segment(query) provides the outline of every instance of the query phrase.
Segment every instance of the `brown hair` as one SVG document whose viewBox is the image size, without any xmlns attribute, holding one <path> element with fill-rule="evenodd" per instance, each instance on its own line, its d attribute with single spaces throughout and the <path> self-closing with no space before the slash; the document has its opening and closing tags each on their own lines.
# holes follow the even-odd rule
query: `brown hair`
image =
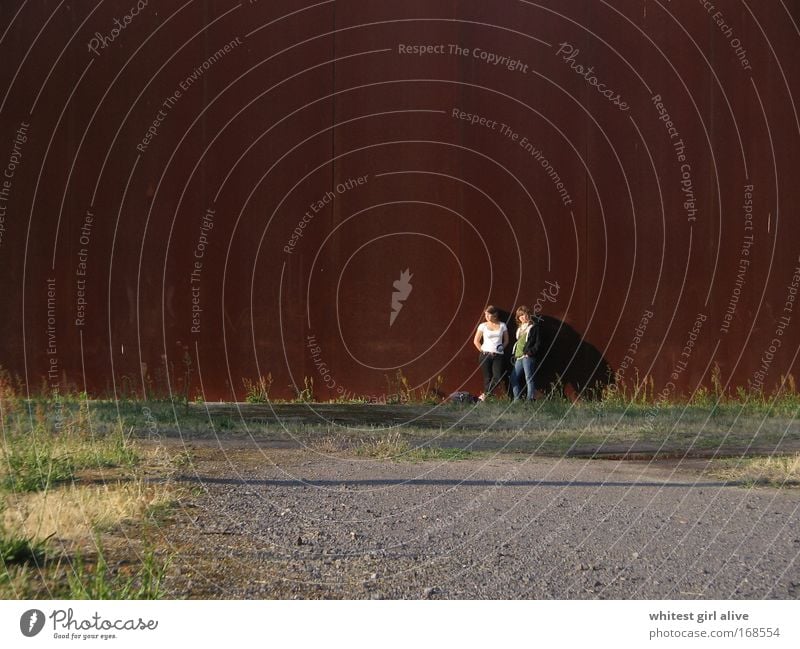
<svg viewBox="0 0 800 649">
<path fill-rule="evenodd" d="M 515 313 L 516 315 L 516 320 L 519 325 L 520 321 L 520 314 L 527 314 L 531 321 L 531 312 L 530 308 L 524 305 L 522 305 L 517 308 Z"/>
<path fill-rule="evenodd" d="M 484 310 L 484 313 L 488 313 L 492 315 L 496 315 L 498 312 L 498 310 L 495 306 L 491 305 L 487 305 Z"/>
</svg>

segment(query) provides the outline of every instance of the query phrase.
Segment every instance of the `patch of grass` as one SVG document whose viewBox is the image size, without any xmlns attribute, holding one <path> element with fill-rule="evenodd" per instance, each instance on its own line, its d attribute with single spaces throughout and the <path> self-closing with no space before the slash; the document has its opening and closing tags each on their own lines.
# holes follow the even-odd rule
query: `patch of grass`
<svg viewBox="0 0 800 649">
<path fill-rule="evenodd" d="M 69 457 L 55 455 L 52 448 L 46 447 L 31 447 L 24 449 L 10 450 L 4 453 L 5 457 L 6 470 L 2 478 L 2 486 L 7 490 L 15 492 L 23 492 L 44 490 L 56 483 L 70 480 L 74 477 L 75 465 Z"/>
<path fill-rule="evenodd" d="M 712 391 L 699 392 L 692 401 L 652 401 L 652 379 L 640 379 L 633 388 L 620 387 L 611 399 L 572 401 L 554 393 L 531 404 L 511 404 L 503 400 L 475 405 L 442 403 L 431 409 L 398 379 L 400 399 L 399 408 L 407 408 L 410 427 L 403 426 L 402 433 L 407 438 L 416 437 L 419 430 L 426 439 L 434 429 L 437 435 L 460 438 L 478 431 L 492 438 L 505 439 L 517 434 L 517 440 L 527 440 L 525 447 L 538 446 L 538 436 L 561 433 L 572 436 L 579 446 L 599 423 L 606 424 L 610 443 L 622 444 L 631 439 L 673 449 L 696 440 L 692 447 L 712 448 L 723 444 L 730 449 L 746 448 L 754 442 L 763 447 L 780 442 L 782 448 L 796 449 L 800 431 L 797 415 L 800 410 L 800 397 L 796 393 L 788 376 L 781 391 L 769 396 L 758 392 L 741 390 L 734 396 L 725 392 L 719 378 Z M 146 402 L 161 434 L 171 430 L 204 438 L 220 431 L 233 436 L 241 434 L 282 439 L 296 437 L 310 440 L 326 431 L 312 415 L 298 417 L 294 413 L 272 415 L 213 404 L 190 408 L 186 413 L 167 402 Z M 141 414 L 145 402 L 114 403 L 92 401 L 92 420 L 96 437 L 113 433 L 121 422 L 126 430 L 134 429 L 134 435 L 147 436 L 147 421 Z M 340 432 L 358 443 L 369 427 L 384 430 L 389 422 L 379 417 L 370 419 L 370 406 L 363 404 L 363 421 L 354 420 Z M 758 431 L 757 440 L 753 440 L 753 431 Z M 391 424 L 401 421 L 395 416 Z"/>
<path fill-rule="evenodd" d="M 711 475 L 730 482 L 741 482 L 744 486 L 761 485 L 776 487 L 800 487 L 800 452 L 792 455 L 782 455 L 715 460 L 708 471 Z"/>
<path fill-rule="evenodd" d="M 169 563 L 148 546 L 132 561 L 120 561 L 111 566 L 101 545 L 100 534 L 125 522 L 146 529 L 167 512 L 173 496 L 162 485 L 152 486 L 137 481 L 129 484 L 96 486 L 71 486 L 44 492 L 8 495 L 0 518 L 0 554 L 4 570 L 0 571 L 0 599 L 56 598 L 61 599 L 151 599 L 163 597 L 163 582 Z M 79 548 L 84 547 L 89 539 L 95 539 L 96 557 L 92 560 L 86 560 Z M 124 557 L 131 556 L 128 548 Z"/>
<path fill-rule="evenodd" d="M 0 537 L 0 559 L 4 567 L 7 567 L 14 564 L 33 564 L 38 566 L 43 564 L 46 558 L 45 543 L 30 538 L 18 537 L 7 537 L 4 535 Z"/>
<path fill-rule="evenodd" d="M 43 564 L 46 558 L 46 540 L 38 540 L 32 537 L 16 534 L 7 530 L 0 523 L 0 563 L 7 569 L 9 565 L 20 564 L 30 564 L 39 565 Z"/>
<path fill-rule="evenodd" d="M 93 564 L 88 564 L 80 554 L 73 561 L 70 569 L 67 573 L 68 599 L 126 600 L 161 599 L 164 595 L 164 580 L 169 562 L 160 559 L 151 548 L 145 549 L 138 564 L 131 566 L 120 566 L 114 569 L 109 567 L 102 547 L 98 545 L 97 557 Z"/>
<path fill-rule="evenodd" d="M 413 403 L 426 404 L 433 404 L 440 403 L 444 397 L 441 389 L 445 378 L 441 375 L 437 375 L 436 379 L 418 387 L 412 387 L 408 378 L 398 369 L 393 377 L 385 375 L 387 383 L 387 393 L 384 400 L 388 404 L 409 404 Z"/>
<path fill-rule="evenodd" d="M 758 415 L 764 417 L 779 417 L 796 415 L 800 405 L 800 397 L 794 377 L 790 374 L 781 376 L 778 385 L 770 394 L 761 388 L 734 386 L 726 387 L 720 366 L 715 363 L 709 375 L 709 384 L 699 386 L 688 395 L 673 394 L 668 402 L 660 398 L 652 376 L 640 377 L 637 372 L 630 385 L 624 380 L 609 383 L 601 391 L 601 398 L 599 402 L 601 408 L 632 408 L 641 407 L 650 408 L 661 405 L 668 407 L 675 406 L 707 410 L 711 417 L 735 411 L 741 414 Z"/>
<path fill-rule="evenodd" d="M 187 459 L 170 457 L 166 469 L 158 464 L 160 448 L 141 451 L 133 441 L 134 425 L 142 421 L 145 432 L 153 421 L 153 411 L 138 402 L 88 402 L 86 395 L 69 396 L 56 394 L 48 398 L 23 399 L 10 391 L 0 372 L 0 598 L 155 598 L 163 595 L 163 578 L 169 562 L 161 560 L 155 551 L 146 549 L 132 562 L 125 561 L 132 551 L 125 551 L 123 560 L 111 565 L 100 545 L 99 536 L 123 523 L 138 529 L 154 525 L 174 501 L 174 490 L 164 485 L 147 485 L 141 476 L 140 464 L 146 457 L 149 468 L 165 475 Z M 93 537 L 97 548 L 95 560 L 82 559 L 81 551 Z M 153 404 L 160 417 L 175 416 L 174 404 Z"/>
<path fill-rule="evenodd" d="M 625 381 L 615 382 L 609 382 L 602 388 L 600 402 L 619 407 L 620 406 L 651 403 L 654 399 L 655 393 L 653 377 L 649 376 L 642 378 L 636 368 L 631 387 Z"/>
<path fill-rule="evenodd" d="M 16 577 L 17 573 L 26 572 L 32 567 L 38 570 L 47 560 L 46 540 L 40 540 L 8 530 L 3 523 L 3 515 L 6 509 L 6 502 L 0 499 L 0 569 L 0 598 L 15 598 L 22 581 Z"/>
<path fill-rule="evenodd" d="M 166 595 L 164 582 L 171 558 L 162 558 L 151 549 L 147 549 L 134 562 L 119 562 L 111 566 L 104 551 L 100 548 L 95 559 L 89 560 L 79 554 L 72 559 L 62 554 L 58 559 L 46 558 L 39 563 L 6 563 L 4 571 L 0 571 L 0 599 L 102 599 L 106 600 L 139 599 L 161 599 Z"/>
<path fill-rule="evenodd" d="M 109 483 L 101 485 L 71 485 L 45 491 L 14 494 L 7 497 L 7 506 L 0 519 L 1 526 L 23 537 L 40 538 L 56 537 L 63 542 L 79 543 L 90 538 L 93 532 L 112 529 L 124 521 L 144 520 L 150 516 L 151 511 L 161 509 L 175 501 L 173 493 L 165 485 L 146 485 L 141 479 L 125 483 Z"/>
<path fill-rule="evenodd" d="M 354 451 L 357 456 L 379 459 L 388 459 L 399 462 L 416 462 L 432 460 L 445 461 L 466 460 L 474 456 L 473 452 L 458 448 L 444 448 L 428 446 L 415 447 L 402 437 L 401 433 L 397 432 L 385 436 L 373 439 L 361 440 L 359 444 L 355 446 Z"/>
<path fill-rule="evenodd" d="M 335 454 L 354 449 L 354 440 L 339 434 L 329 434 L 313 439 L 306 445 L 313 450 L 323 454 Z"/>
<path fill-rule="evenodd" d="M 121 426 L 115 426 L 109 432 L 100 433 L 94 429 L 87 406 L 84 401 L 74 413 L 61 403 L 55 419 L 49 416 L 45 408 L 40 404 L 35 408 L 33 420 L 19 413 L 4 426 L 0 450 L 0 487 L 11 492 L 26 492 L 46 490 L 55 485 L 73 480 L 77 472 L 84 469 L 116 467 L 131 467 L 139 461 L 139 454 L 131 440 L 132 429 L 126 433 Z"/>
<path fill-rule="evenodd" d="M 403 438 L 399 432 L 394 432 L 386 436 L 378 438 L 362 440 L 355 448 L 356 455 L 363 457 L 367 457 L 379 459 L 393 459 L 402 454 L 408 453 L 411 449 L 410 444 Z"/>
<path fill-rule="evenodd" d="M 226 435 L 233 439 L 240 435 L 288 441 L 303 440 L 310 447 L 327 454 L 352 453 L 360 446 L 361 456 L 390 456 L 406 452 L 402 448 L 386 451 L 386 438 L 381 445 L 375 441 L 395 432 L 414 446 L 430 443 L 451 447 L 464 447 L 469 440 L 477 440 L 476 450 L 508 446 L 507 450 L 560 456 L 574 446 L 585 452 L 593 445 L 614 446 L 625 450 L 634 446 L 659 449 L 664 453 L 721 449 L 727 455 L 754 448 L 770 448 L 792 453 L 800 448 L 800 419 L 795 411 L 778 417 L 773 411 L 750 412 L 740 404 L 719 404 L 709 407 L 670 403 L 619 405 L 590 401 L 573 403 L 559 398 L 550 398 L 527 404 L 501 402 L 474 404 L 444 403 L 432 408 L 424 405 L 402 404 L 394 406 L 387 415 L 387 405 L 342 407 L 341 416 L 329 412 L 336 424 L 323 423 L 313 411 L 278 411 L 273 419 L 257 412 L 240 414 Z M 205 425 L 193 423 L 191 428 L 182 424 L 182 431 L 206 438 L 215 431 L 206 417 Z M 219 407 L 211 412 L 215 425 L 227 410 Z"/>
<path fill-rule="evenodd" d="M 0 599 L 4 600 L 19 599 L 32 599 L 41 583 L 38 572 L 30 569 L 27 565 L 4 564 L 6 565 L 0 565 Z"/>
</svg>

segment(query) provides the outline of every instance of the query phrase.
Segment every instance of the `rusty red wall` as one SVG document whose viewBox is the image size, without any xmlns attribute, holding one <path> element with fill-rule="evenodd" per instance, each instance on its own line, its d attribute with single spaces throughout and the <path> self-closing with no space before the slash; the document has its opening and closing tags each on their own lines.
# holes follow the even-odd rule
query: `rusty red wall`
<svg viewBox="0 0 800 649">
<path fill-rule="evenodd" d="M 398 369 L 416 387 L 443 376 L 442 390 L 481 389 L 471 337 L 487 302 L 509 311 L 521 303 L 541 307 L 549 347 L 541 378 L 558 373 L 579 389 L 614 372 L 629 384 L 638 376 L 651 375 L 665 398 L 709 384 L 714 366 L 727 385 L 772 388 L 794 368 L 800 339 L 800 313 L 793 300 L 800 277 L 797 174 L 800 133 L 797 104 L 800 2 L 610 0 L 335 2 L 167 2 L 116 0 L 100 3 L 4 2 L 0 8 L 0 184 L 0 265 L 3 313 L 1 365 L 34 391 L 57 386 L 144 397 L 172 392 L 225 400 L 243 396 L 243 380 L 272 373 L 272 396 L 288 396 L 311 377 L 317 397 L 383 396 L 395 390 Z M 392 320 L 393 284 L 409 271 L 411 290 Z"/>
</svg>

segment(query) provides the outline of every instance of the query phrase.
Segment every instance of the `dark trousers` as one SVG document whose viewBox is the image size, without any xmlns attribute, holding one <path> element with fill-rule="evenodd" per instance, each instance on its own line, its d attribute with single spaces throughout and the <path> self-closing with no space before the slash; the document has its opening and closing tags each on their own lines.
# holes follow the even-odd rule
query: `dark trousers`
<svg viewBox="0 0 800 649">
<path fill-rule="evenodd" d="M 502 354 L 495 354 L 488 352 L 480 352 L 479 360 L 484 382 L 484 394 L 487 396 L 491 395 L 494 390 L 500 383 L 504 376 L 504 358 Z"/>
</svg>

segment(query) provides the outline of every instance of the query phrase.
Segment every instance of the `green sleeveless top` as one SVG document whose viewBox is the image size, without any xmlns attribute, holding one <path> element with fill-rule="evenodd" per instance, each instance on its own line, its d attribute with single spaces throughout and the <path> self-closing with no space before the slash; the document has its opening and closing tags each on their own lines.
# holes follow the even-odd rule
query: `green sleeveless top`
<svg viewBox="0 0 800 649">
<path fill-rule="evenodd" d="M 520 358 L 524 355 L 523 352 L 527 339 L 528 335 L 531 330 L 531 326 L 529 326 L 525 332 L 521 334 L 519 334 L 516 342 L 514 346 L 514 358 Z"/>
</svg>

